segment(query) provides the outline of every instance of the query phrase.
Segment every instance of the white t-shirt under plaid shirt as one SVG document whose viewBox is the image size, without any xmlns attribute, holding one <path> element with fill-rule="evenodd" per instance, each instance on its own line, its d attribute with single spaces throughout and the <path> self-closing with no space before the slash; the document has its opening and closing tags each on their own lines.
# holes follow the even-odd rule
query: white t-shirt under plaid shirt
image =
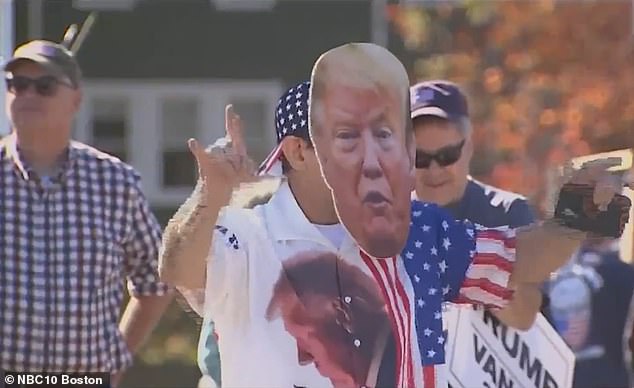
<svg viewBox="0 0 634 388">
<path fill-rule="evenodd" d="M 13 135 L 0 140 L 0 370 L 15 371 L 116 372 L 130 365 L 133 361 L 118 327 L 126 277 L 132 295 L 164 295 L 169 288 L 158 280 L 157 259 L 161 231 L 140 189 L 140 178 L 132 167 L 109 155 L 77 142 L 72 142 L 68 150 L 67 159 L 57 175 L 49 179 L 41 179 L 26 166 L 19 156 Z"/>
</svg>

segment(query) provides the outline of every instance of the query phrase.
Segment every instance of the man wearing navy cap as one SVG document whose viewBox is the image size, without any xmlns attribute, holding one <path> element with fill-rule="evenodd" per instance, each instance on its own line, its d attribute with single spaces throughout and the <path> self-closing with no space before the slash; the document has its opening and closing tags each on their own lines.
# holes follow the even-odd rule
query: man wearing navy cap
<svg viewBox="0 0 634 388">
<path fill-rule="evenodd" d="M 436 203 L 449 210 L 456 219 L 467 220 L 486 227 L 497 227 L 507 225 L 515 228 L 533 223 L 536 219 L 525 197 L 477 181 L 468 174 L 473 152 L 472 130 L 469 113 L 467 97 L 457 84 L 444 80 L 432 80 L 418 83 L 410 88 L 411 116 L 413 121 L 416 144 L 416 179 L 414 195 L 417 199 Z M 535 290 L 524 291 L 533 295 L 534 305 L 525 311 L 524 317 L 511 314 L 503 316 L 508 324 L 525 329 L 531 326 L 541 298 Z"/>
<path fill-rule="evenodd" d="M 524 197 L 481 183 L 469 176 L 469 168 L 473 152 L 472 131 L 466 97 L 458 86 L 448 81 L 431 81 L 419 83 L 411 88 L 412 118 L 414 124 L 417 147 L 416 162 L 416 194 L 419 199 L 440 204 L 450 210 L 456 218 L 469 220 L 490 227 L 505 225 L 515 227 L 531 224 L 535 219 L 528 203 Z"/>
</svg>

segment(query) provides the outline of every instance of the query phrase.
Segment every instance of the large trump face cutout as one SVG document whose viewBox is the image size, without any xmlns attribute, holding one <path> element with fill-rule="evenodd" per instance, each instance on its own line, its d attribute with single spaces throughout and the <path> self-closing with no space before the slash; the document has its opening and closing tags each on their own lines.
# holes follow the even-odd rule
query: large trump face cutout
<svg viewBox="0 0 634 388">
<path fill-rule="evenodd" d="M 401 62 L 383 47 L 367 43 L 350 43 L 333 49 L 320 56 L 312 71 L 309 116 L 309 130 L 325 180 L 332 192 L 336 209 L 340 220 L 362 249 L 370 256 L 382 258 L 398 255 L 406 243 L 410 219 L 410 194 L 413 183 L 413 162 L 414 152 L 409 111 L 409 83 L 407 74 Z"/>
</svg>

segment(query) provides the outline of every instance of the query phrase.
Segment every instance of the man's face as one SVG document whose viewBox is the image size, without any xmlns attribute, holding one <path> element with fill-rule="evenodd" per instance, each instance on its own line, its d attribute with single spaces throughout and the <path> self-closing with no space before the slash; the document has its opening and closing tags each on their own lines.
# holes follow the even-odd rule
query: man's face
<svg viewBox="0 0 634 388">
<path fill-rule="evenodd" d="M 314 140 L 318 158 L 327 184 L 331 188 L 339 218 L 363 250 L 374 257 L 389 257 L 398 254 L 402 249 L 407 236 L 410 218 L 411 160 L 406 148 L 405 119 L 401 99 L 395 95 L 390 96 L 372 89 L 349 88 L 335 85 L 328 88 L 319 102 L 319 110 L 316 114 Z"/>
<path fill-rule="evenodd" d="M 320 374 L 324 377 L 330 379 L 335 388 L 353 387 L 357 385 L 353 375 L 346 370 L 346 366 L 350 366 L 350 361 L 347 347 L 337 345 L 332 339 L 326 338 L 318 333 L 315 327 L 311 325 L 297 323 L 285 318 L 284 325 L 287 331 L 295 338 L 297 345 L 297 354 L 299 365 L 308 365 L 313 363 Z"/>
<path fill-rule="evenodd" d="M 50 73 L 42 66 L 31 61 L 24 60 L 15 67 L 11 73 L 6 75 L 12 80 L 6 96 L 6 112 L 15 129 L 25 135 L 36 136 L 40 138 L 66 136 L 74 115 L 79 105 L 79 91 L 70 87 L 70 81 L 57 78 Z M 22 87 L 31 80 L 38 80 L 39 88 L 31 84 L 22 91 Z"/>
<path fill-rule="evenodd" d="M 418 199 L 444 206 L 459 199 L 463 196 L 466 185 L 472 151 L 472 144 L 470 138 L 466 139 L 456 126 L 448 121 L 435 121 L 415 123 L 414 129 L 417 152 L 428 155 L 435 155 L 444 162 L 439 164 L 437 160 L 432 160 L 427 168 L 417 167 L 415 188 Z M 442 166 L 442 165 L 454 160 L 455 162 Z"/>
</svg>

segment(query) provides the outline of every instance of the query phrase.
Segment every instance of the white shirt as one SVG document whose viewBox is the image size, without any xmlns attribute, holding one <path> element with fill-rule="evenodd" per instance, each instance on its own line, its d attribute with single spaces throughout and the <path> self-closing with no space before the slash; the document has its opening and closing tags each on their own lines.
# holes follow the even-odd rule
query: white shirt
<svg viewBox="0 0 634 388">
<path fill-rule="evenodd" d="M 347 232 L 344 227 L 340 224 L 327 225 L 323 225 L 313 224 L 331 243 L 335 247 L 338 249 L 340 248 L 347 234 Z"/>
<path fill-rule="evenodd" d="M 498 282 L 501 273 L 508 274 L 490 262 L 494 254 L 496 263 L 506 260 L 514 254 L 514 248 L 502 255 L 494 251 L 507 237 L 500 232 L 501 237 L 486 232 L 475 238 L 471 227 L 450 226 L 454 221 L 426 204 L 413 204 L 412 214 L 413 220 L 405 255 L 386 259 L 375 259 L 363 254 L 345 229 L 339 248 L 304 216 L 287 184 L 283 183 L 269 202 L 252 209 L 226 207 L 219 218 L 208 263 L 203 315 L 214 319 L 218 333 L 223 387 L 332 387 L 333 370 L 323 366 L 331 359 L 321 356 L 318 368 L 311 362 L 299 363 L 298 343 L 279 317 L 265 318 L 276 284 L 283 274 L 290 279 L 289 263 L 297 263 L 298 253 L 335 253 L 343 262 L 332 267 L 337 278 L 356 273 L 346 281 L 314 282 L 323 266 L 291 286 L 297 295 L 329 295 L 324 300 L 333 304 L 340 303 L 343 325 L 337 317 L 337 329 L 323 341 L 314 333 L 306 341 L 332 346 L 333 341 L 339 341 L 337 350 L 363 360 L 369 367 L 362 372 L 356 371 L 368 386 L 429 387 L 444 386 L 443 346 L 444 342 L 440 308 L 442 298 L 465 303 L 503 304 L 509 297 L 503 289 L 506 281 Z M 323 293 L 316 288 L 331 284 L 339 287 L 337 295 Z M 486 284 L 496 283 L 502 294 L 488 292 Z M 306 310 L 323 309 L 329 303 L 316 303 Z M 374 311 L 377 319 L 360 319 L 368 311 Z M 344 338 L 338 328 L 350 330 L 350 339 Z M 447 265 L 449 256 L 456 257 L 455 264 Z M 380 306 L 366 302 L 379 299 Z M 343 357 L 341 364 L 351 363 Z M 426 354 L 421 355 L 421 344 Z M 372 323 L 364 326 L 359 322 Z"/>
<path fill-rule="evenodd" d="M 313 363 L 299 367 L 296 340 L 285 329 L 282 321 L 279 317 L 269 322 L 265 317 L 275 284 L 282 270 L 282 263 L 299 252 L 317 250 L 337 253 L 345 261 L 361 268 L 368 277 L 372 277 L 372 271 L 364 262 L 354 241 L 343 228 L 339 227 L 341 242 L 339 250 L 335 247 L 337 226 L 329 227 L 334 244 L 314 225 L 309 222 L 297 204 L 287 184 L 283 184 L 268 203 L 252 209 L 225 208 L 219 220 L 208 267 L 204 314 L 210 314 L 214 320 L 219 339 L 223 386 L 231 387 L 323 387 L 332 386 L 331 381 L 319 374 Z M 415 338 L 415 328 L 413 316 L 400 322 L 401 331 L 409 330 L 409 338 Z M 399 259 L 386 263 L 387 273 L 404 272 Z M 405 356 L 419 359 L 417 346 L 409 346 Z M 406 293 L 412 294 L 411 284 L 403 284 Z M 402 305 L 404 300 L 392 294 L 396 302 Z M 419 368 L 418 372 L 417 381 L 423 381 Z M 414 309 L 414 304 L 408 301 L 410 312 Z"/>
</svg>

